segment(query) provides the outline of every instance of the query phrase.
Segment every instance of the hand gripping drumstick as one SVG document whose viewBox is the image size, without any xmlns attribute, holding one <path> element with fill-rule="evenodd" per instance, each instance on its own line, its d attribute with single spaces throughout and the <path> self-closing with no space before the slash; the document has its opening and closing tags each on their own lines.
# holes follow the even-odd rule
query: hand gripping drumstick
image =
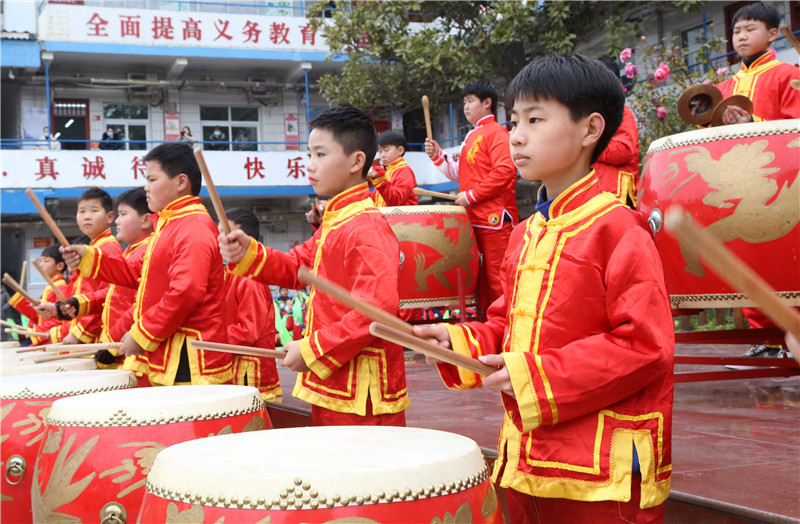
<svg viewBox="0 0 800 524">
<path fill-rule="evenodd" d="M 427 138 L 432 141 L 433 139 L 432 128 L 430 114 L 429 103 L 429 99 L 427 95 L 423 95 L 421 99 L 424 115 L 426 127 L 427 134 Z"/>
<path fill-rule="evenodd" d="M 20 294 L 24 298 L 34 305 L 34 307 L 40 305 L 41 302 L 28 294 L 8 273 L 5 273 L 2 278 L 2 282 L 9 286 L 12 290 Z"/>
<path fill-rule="evenodd" d="M 423 195 L 437 197 L 445 199 L 454 201 L 457 199 L 457 195 L 448 194 L 448 193 L 439 192 L 428 190 L 423 188 L 415 187 L 413 190 L 414 193 L 418 195 Z"/>
<path fill-rule="evenodd" d="M 230 234 L 231 230 L 225 211 L 214 184 L 204 158 L 202 150 L 199 146 L 194 149 L 194 155 L 196 159 L 209 193 L 210 198 L 223 230 L 226 235 Z"/>
<path fill-rule="evenodd" d="M 204 341 L 197 340 L 191 342 L 191 346 L 198 349 L 222 352 L 224 353 L 239 354 L 260 357 L 267 357 L 279 359 L 284 358 L 288 352 L 281 350 L 273 350 L 261 348 Z"/>
<path fill-rule="evenodd" d="M 68 247 L 70 244 L 65 235 L 61 231 L 52 217 L 41 202 L 32 189 L 28 188 L 25 192 L 36 208 L 43 219 L 62 246 Z"/>
<path fill-rule="evenodd" d="M 761 308 L 768 317 L 784 330 L 792 334 L 795 338 L 800 339 L 800 314 L 788 306 L 777 297 L 774 290 L 759 276 L 741 260 L 725 248 L 721 242 L 707 232 L 694 226 L 682 208 L 674 206 L 665 215 L 664 226 L 668 232 L 679 239 L 682 244 L 696 251 L 724 281 L 750 298 Z"/>
<path fill-rule="evenodd" d="M 37 259 L 34 259 L 32 262 L 34 266 L 39 272 L 56 295 L 60 301 L 65 302 L 68 300 L 61 291 L 57 288 L 52 279 L 40 266 Z"/>
</svg>

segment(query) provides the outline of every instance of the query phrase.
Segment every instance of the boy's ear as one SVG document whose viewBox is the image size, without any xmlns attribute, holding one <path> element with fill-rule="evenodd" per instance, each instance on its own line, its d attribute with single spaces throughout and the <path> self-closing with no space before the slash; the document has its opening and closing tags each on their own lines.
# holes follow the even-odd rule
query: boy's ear
<svg viewBox="0 0 800 524">
<path fill-rule="evenodd" d="M 398 146 L 398 151 L 399 149 L 400 156 L 404 156 L 405 152 L 405 147 L 403 146 Z"/>
<path fill-rule="evenodd" d="M 140 227 L 143 229 L 147 229 L 152 228 L 152 222 L 151 213 L 145 213 L 141 215 L 140 216 Z"/>
<path fill-rule="evenodd" d="M 175 178 L 177 182 L 177 191 L 182 192 L 188 189 L 191 189 L 191 185 L 188 176 L 184 173 L 179 173 Z"/>
<path fill-rule="evenodd" d="M 599 140 L 605 128 L 605 122 L 603 117 L 600 113 L 594 112 L 589 115 L 586 119 L 586 129 L 582 144 L 584 146 L 588 146 L 596 144 Z"/>
<path fill-rule="evenodd" d="M 351 173 L 359 173 L 360 175 L 363 173 L 363 169 L 366 162 L 366 154 L 360 150 L 356 150 L 351 155 L 352 161 L 353 163 L 351 167 Z"/>
<path fill-rule="evenodd" d="M 57 270 L 61 273 L 62 273 L 65 271 L 66 267 L 66 263 L 64 262 L 57 262 L 56 267 Z"/>
<path fill-rule="evenodd" d="M 772 28 L 768 30 L 768 41 L 770 44 L 774 42 L 777 39 L 778 35 L 778 29 L 776 28 Z"/>
<path fill-rule="evenodd" d="M 109 225 L 114 222 L 115 218 L 115 215 L 113 211 L 109 211 L 107 214 L 107 220 Z"/>
</svg>

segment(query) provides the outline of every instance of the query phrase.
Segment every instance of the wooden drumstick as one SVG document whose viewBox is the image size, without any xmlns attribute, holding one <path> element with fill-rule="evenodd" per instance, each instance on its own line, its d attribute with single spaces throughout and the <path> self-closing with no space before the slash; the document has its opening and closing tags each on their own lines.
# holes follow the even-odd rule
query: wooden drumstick
<svg viewBox="0 0 800 524">
<path fill-rule="evenodd" d="M 70 244 L 65 235 L 60 230 L 55 221 L 36 195 L 29 187 L 25 192 L 36 208 L 43 219 L 62 246 L 66 247 L 70 245 Z"/>
<path fill-rule="evenodd" d="M 216 189 L 205 161 L 202 150 L 199 146 L 194 149 L 194 154 L 206 184 L 209 195 L 216 213 L 218 217 L 224 233 L 230 235 L 231 229 L 221 201 Z"/>
<path fill-rule="evenodd" d="M 355 297 L 348 291 L 337 284 L 315 275 L 306 267 L 301 267 L 298 272 L 298 278 L 301 282 L 312 285 L 319 291 L 330 296 L 345 305 L 359 312 L 374 321 L 391 327 L 399 331 L 409 334 L 413 334 L 413 328 L 410 324 L 370 303 Z"/>
<path fill-rule="evenodd" d="M 258 357 L 266 357 L 280 359 L 286 356 L 288 352 L 281 350 L 273 350 L 261 348 L 237 345 L 226 344 L 213 342 L 196 340 L 191 342 L 190 346 L 199 349 L 235 354 L 239 354 Z"/>
<path fill-rule="evenodd" d="M 55 353 L 68 352 L 92 350 L 96 351 L 101 350 L 118 349 L 122 346 L 122 342 L 107 342 L 109 343 L 77 344 L 50 344 L 44 346 L 44 350 L 49 353 Z"/>
<path fill-rule="evenodd" d="M 50 337 L 49 333 L 36 332 L 25 330 L 10 328 L 5 328 L 3 332 L 14 334 L 22 335 L 30 337 L 30 336 L 43 337 Z"/>
<path fill-rule="evenodd" d="M 97 350 L 88 350 L 62 355 L 56 355 L 41 357 L 37 358 L 32 361 L 35 363 L 43 363 L 53 361 L 63 360 L 80 357 L 91 356 L 95 355 L 97 352 Z"/>
<path fill-rule="evenodd" d="M 421 99 L 424 115 L 426 127 L 427 134 L 427 138 L 432 141 L 433 137 L 431 121 L 429 103 L 429 99 L 427 95 L 423 95 Z"/>
<path fill-rule="evenodd" d="M 499 370 L 477 360 L 445 348 L 427 340 L 391 328 L 374 321 L 370 326 L 370 333 L 375 336 L 411 349 L 425 355 L 484 376 L 494 373 Z"/>
<path fill-rule="evenodd" d="M 34 305 L 34 307 L 40 305 L 40 301 L 30 296 L 9 274 L 5 273 L 2 278 L 2 282 L 9 286 L 12 290 L 20 294 L 24 298 Z"/>
<path fill-rule="evenodd" d="M 54 344 L 45 344 L 43 345 L 33 346 L 29 346 L 25 348 L 18 349 L 14 352 L 18 354 L 24 353 L 28 353 L 38 351 L 46 351 L 47 348 Z"/>
<path fill-rule="evenodd" d="M 457 199 L 457 195 L 448 194 L 448 193 L 439 192 L 428 190 L 423 188 L 415 187 L 413 190 L 414 193 L 418 195 L 423 195 L 436 197 L 454 201 Z"/>
<path fill-rule="evenodd" d="M 32 262 L 34 266 L 39 272 L 53 291 L 60 301 L 65 302 L 68 300 L 64 295 L 54 283 L 52 279 L 41 267 L 38 262 L 38 259 L 34 259 Z"/>
<path fill-rule="evenodd" d="M 8 321 L 2 320 L 0 318 L 0 325 L 4 325 L 15 329 L 25 329 L 25 327 Z"/>
<path fill-rule="evenodd" d="M 27 264 L 27 260 L 23 261 L 20 273 L 20 278 L 19 282 L 21 286 L 24 286 L 26 281 Z"/>
<path fill-rule="evenodd" d="M 696 251 L 722 279 L 734 288 L 745 294 L 757 304 L 769 318 L 784 330 L 800 339 L 800 314 L 785 304 L 765 281 L 736 256 L 726 249 L 721 242 L 706 231 L 696 227 L 680 206 L 673 206 L 665 215 L 664 222 L 665 230 L 680 240 L 681 244 Z"/>
<path fill-rule="evenodd" d="M 784 25 L 785 26 L 781 26 L 780 31 L 793 47 L 797 53 L 800 53 L 800 43 L 793 33 L 789 27 Z"/>
</svg>

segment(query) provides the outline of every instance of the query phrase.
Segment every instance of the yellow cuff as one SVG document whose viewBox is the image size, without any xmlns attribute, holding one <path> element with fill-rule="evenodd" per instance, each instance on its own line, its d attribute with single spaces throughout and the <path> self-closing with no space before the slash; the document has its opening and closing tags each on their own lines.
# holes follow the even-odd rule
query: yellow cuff
<svg viewBox="0 0 800 524">
<path fill-rule="evenodd" d="M 312 350 L 309 338 L 302 338 L 299 342 L 300 351 L 303 358 L 310 371 L 317 375 L 321 379 L 326 379 L 334 372 L 332 370 L 320 362 L 315 356 Z"/>
<path fill-rule="evenodd" d="M 469 344 L 466 338 L 465 329 L 456 325 L 446 324 L 453 351 L 470 358 L 475 358 L 470 351 Z M 472 388 L 479 387 L 482 383 L 481 376 L 458 366 L 458 374 L 461 382 L 461 386 L 465 388 Z"/>
<path fill-rule="evenodd" d="M 542 421 L 542 416 L 541 412 L 533 385 L 533 381 L 524 353 L 518 352 L 508 352 L 503 354 L 504 361 L 511 380 L 523 427 L 521 432 L 526 433 L 540 426 Z"/>
<path fill-rule="evenodd" d="M 134 341 L 144 350 L 150 352 L 155 351 L 160 345 L 162 341 L 152 339 L 144 334 L 143 328 L 139 327 L 141 321 L 137 321 L 130 327 L 129 334 Z"/>
<path fill-rule="evenodd" d="M 246 276 L 257 258 L 259 250 L 258 242 L 254 238 L 250 237 L 250 242 L 246 251 L 242 259 L 237 263 L 236 263 L 234 268 L 231 272 L 235 275 L 242 276 Z M 257 270 L 254 274 L 258 274 Z M 260 270 L 259 266 L 258 270 Z"/>
<path fill-rule="evenodd" d="M 95 278 L 97 273 L 97 269 L 99 269 L 99 261 L 100 253 L 99 249 L 87 245 L 83 247 L 85 250 L 80 262 L 76 269 L 82 275 L 89 278 Z"/>
<path fill-rule="evenodd" d="M 16 309 L 17 305 L 24 300 L 25 300 L 20 293 L 15 293 L 8 301 L 8 302 L 12 307 Z"/>
<path fill-rule="evenodd" d="M 82 294 L 79 294 L 74 296 L 78 301 L 79 306 L 78 311 L 76 315 L 78 317 L 86 315 L 89 313 L 90 303 L 86 296 Z"/>
<path fill-rule="evenodd" d="M 98 337 L 84 330 L 80 324 L 75 324 L 70 328 L 69 333 L 76 337 L 80 342 L 86 344 L 95 342 Z"/>
</svg>

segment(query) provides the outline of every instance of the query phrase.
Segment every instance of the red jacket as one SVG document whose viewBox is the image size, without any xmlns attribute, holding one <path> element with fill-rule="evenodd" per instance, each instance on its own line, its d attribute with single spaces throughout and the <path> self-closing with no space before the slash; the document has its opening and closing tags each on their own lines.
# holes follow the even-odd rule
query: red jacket
<svg viewBox="0 0 800 524">
<path fill-rule="evenodd" d="M 725 80 L 717 85 L 724 98 L 734 95 L 744 95 L 752 101 L 754 106 L 753 119 L 757 121 L 778 120 L 800 118 L 800 91 L 791 87 L 790 82 L 794 79 L 800 79 L 800 71 L 797 67 L 778 61 L 769 51 L 755 60 L 749 67 L 741 62 L 741 69 L 732 77 Z"/>
<path fill-rule="evenodd" d="M 372 180 L 376 191 L 373 195 L 376 207 L 399 206 L 418 205 L 418 200 L 417 195 L 412 191 L 417 185 L 413 171 L 404 158 L 400 157 L 386 167 L 384 174 Z"/>
<path fill-rule="evenodd" d="M 517 171 L 510 154 L 509 134 L 495 119 L 494 115 L 488 115 L 477 122 L 476 126 L 466 137 L 457 161 L 450 158 L 441 151 L 433 159 L 434 164 L 449 178 L 459 183 L 459 191 L 466 192 L 469 205 L 466 210 L 473 226 L 494 229 L 501 228 L 505 219 L 509 218 L 513 226 L 519 219 L 515 194 L 517 177 Z"/>
<path fill-rule="evenodd" d="M 226 324 L 222 307 L 225 300 L 224 270 L 217 240 L 218 232 L 217 227 L 198 197 L 184 196 L 172 202 L 161 211 L 153 216 L 155 231 L 141 263 L 134 263 L 121 255 L 101 258 L 95 249 L 88 248 L 79 266 L 81 270 L 122 286 L 137 288 L 130 336 L 145 350 L 144 354 L 136 357 L 132 370 L 147 373 L 152 384 L 161 385 L 172 385 L 179 366 L 180 350 L 187 342 L 192 384 L 213 384 L 229 382 L 232 378 L 231 354 L 193 349 L 190 344 L 192 340 L 227 341 Z"/>
<path fill-rule="evenodd" d="M 623 119 L 619 129 L 611 139 L 607 147 L 593 166 L 600 183 L 600 189 L 611 193 L 624 204 L 627 204 L 628 196 L 635 207 L 638 197 L 639 149 L 638 130 L 634 113 L 625 105 L 623 115 Z"/>
<path fill-rule="evenodd" d="M 399 244 L 388 223 L 373 201 L 365 183 L 349 189 L 331 198 L 324 213 L 322 225 L 308 241 L 294 248 L 287 254 L 262 245 L 252 239 L 244 257 L 238 264 L 228 264 L 234 274 L 250 277 L 262 283 L 297 289 L 305 286 L 297 280 L 298 268 L 308 266 L 314 274 L 337 284 L 396 316 L 399 308 L 398 282 L 399 264 Z M 304 338 L 300 340 L 301 353 L 310 370 L 299 375 L 292 395 L 312 404 L 338 412 L 366 415 L 366 400 L 370 397 L 375 415 L 401 412 L 409 406 L 402 347 L 376 338 L 369 333 L 370 319 L 311 287 Z"/>
<path fill-rule="evenodd" d="M 60 325 L 69 326 L 69 322 L 62 322 L 56 316 L 46 319 L 41 317 L 35 310 L 32 304 L 22 297 L 20 293 L 15 293 L 9 300 L 9 304 L 16 310 L 29 319 L 28 330 L 35 332 L 50 332 L 53 328 L 58 333 Z M 56 303 L 59 299 L 48 283 L 43 292 L 40 301 L 43 303 Z M 68 292 L 69 287 L 62 275 L 58 274 L 52 278 L 54 284 L 59 291 L 66 296 Z M 34 345 L 39 345 L 52 343 L 49 337 L 41 337 L 31 336 L 31 343 Z"/>
<path fill-rule="evenodd" d="M 504 294 L 489 308 L 487 321 L 447 325 L 454 351 L 474 358 L 486 354 L 503 354 L 516 398 L 502 394 L 505 412 L 494 475 L 501 485 L 538 497 L 561 498 L 584 501 L 629 501 L 634 446 L 642 471 L 641 507 L 661 505 L 670 492 L 674 328 L 660 260 L 648 228 L 641 216 L 601 190 L 592 173 L 555 198 L 547 221 L 540 212 L 519 225 L 511 236 L 502 271 Z M 438 366 L 443 379 L 450 388 L 480 387 L 480 376 L 444 363 Z"/>
</svg>

